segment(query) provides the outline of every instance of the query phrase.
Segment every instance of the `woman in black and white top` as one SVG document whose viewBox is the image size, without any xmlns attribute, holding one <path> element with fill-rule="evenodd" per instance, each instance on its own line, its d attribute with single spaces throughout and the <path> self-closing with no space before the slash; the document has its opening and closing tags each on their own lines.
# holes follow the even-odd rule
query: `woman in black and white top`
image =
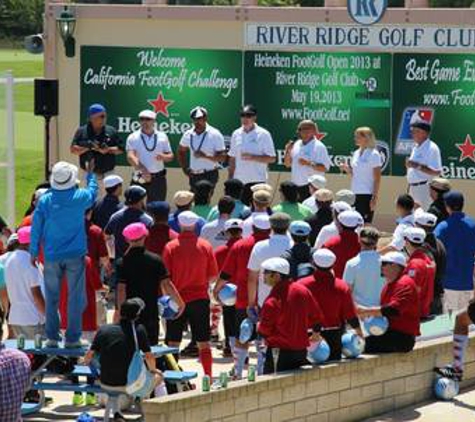
<svg viewBox="0 0 475 422">
<path fill-rule="evenodd" d="M 376 147 L 376 140 L 375 135 L 372 129 L 368 127 L 360 127 L 355 130 L 355 143 L 359 148 L 353 153 L 349 163 L 343 165 L 339 168 L 351 176 L 351 190 L 355 193 L 356 197 L 355 208 L 363 217 L 366 223 L 370 223 L 372 221 L 378 198 L 382 171 L 383 159 Z"/>
</svg>

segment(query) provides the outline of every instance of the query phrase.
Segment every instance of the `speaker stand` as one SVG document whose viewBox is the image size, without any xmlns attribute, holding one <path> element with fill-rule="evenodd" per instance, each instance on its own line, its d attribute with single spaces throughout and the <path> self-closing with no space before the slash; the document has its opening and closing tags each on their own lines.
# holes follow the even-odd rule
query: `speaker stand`
<svg viewBox="0 0 475 422">
<path fill-rule="evenodd" d="M 50 172 L 49 160 L 50 154 L 50 124 L 51 118 L 52 116 L 45 115 L 44 117 L 45 121 L 45 166 L 44 170 L 45 174 L 45 180 L 47 181 L 49 180 Z"/>
</svg>

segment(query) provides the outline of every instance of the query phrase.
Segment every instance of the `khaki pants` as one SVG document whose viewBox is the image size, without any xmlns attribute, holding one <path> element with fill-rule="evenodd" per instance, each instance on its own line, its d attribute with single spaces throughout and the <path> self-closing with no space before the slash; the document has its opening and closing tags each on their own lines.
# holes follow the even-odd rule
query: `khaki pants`
<svg viewBox="0 0 475 422">
<path fill-rule="evenodd" d="M 44 324 L 39 324 L 37 325 L 27 325 L 23 326 L 17 325 L 11 325 L 11 327 L 16 337 L 22 335 L 27 339 L 31 340 L 34 339 L 37 334 L 41 334 L 43 337 L 45 332 L 45 328 Z"/>
<path fill-rule="evenodd" d="M 425 211 L 427 211 L 433 201 L 430 196 L 430 191 L 429 182 L 422 185 L 413 186 L 409 186 L 409 193 L 413 198 L 416 203 L 420 205 L 421 208 Z"/>
</svg>

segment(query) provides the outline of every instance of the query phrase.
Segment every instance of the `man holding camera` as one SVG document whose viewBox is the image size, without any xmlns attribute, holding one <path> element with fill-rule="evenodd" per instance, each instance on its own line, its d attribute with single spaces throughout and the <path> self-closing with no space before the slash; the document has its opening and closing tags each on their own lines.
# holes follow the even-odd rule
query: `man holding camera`
<svg viewBox="0 0 475 422">
<path fill-rule="evenodd" d="M 72 154 L 79 156 L 80 168 L 85 171 L 87 167 L 87 163 L 94 159 L 95 165 L 94 171 L 99 182 L 102 182 L 103 178 L 109 174 L 114 170 L 116 163 L 116 155 L 122 154 L 121 141 L 116 130 L 111 126 L 106 124 L 106 110 L 104 106 L 100 104 L 92 104 L 88 109 L 88 124 L 78 127 L 71 144 L 70 150 Z M 100 183 L 101 192 L 104 184 Z"/>
</svg>

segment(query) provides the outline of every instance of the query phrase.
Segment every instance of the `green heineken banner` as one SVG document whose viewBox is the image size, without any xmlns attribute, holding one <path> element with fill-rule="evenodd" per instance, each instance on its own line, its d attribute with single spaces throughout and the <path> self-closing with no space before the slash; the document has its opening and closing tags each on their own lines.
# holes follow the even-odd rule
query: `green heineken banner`
<svg viewBox="0 0 475 422">
<path fill-rule="evenodd" d="M 354 151 L 353 131 L 360 126 L 369 126 L 376 132 L 378 150 L 384 155 L 384 174 L 405 175 L 405 159 L 412 147 L 410 120 L 416 112 L 433 123 L 432 139 L 439 145 L 442 152 L 445 176 L 451 178 L 475 179 L 475 122 L 472 115 L 475 104 L 475 55 L 447 54 L 332 53 L 324 52 L 239 51 L 84 46 L 81 51 L 81 122 L 85 121 L 88 104 L 100 102 L 107 106 L 109 123 L 116 127 L 124 141 L 128 134 L 140 127 L 137 116 L 142 109 L 152 109 L 157 112 L 157 127 L 169 135 L 175 150 L 182 133 L 192 126 L 188 113 L 195 105 L 202 105 L 210 111 L 210 123 L 219 129 L 228 140 L 232 132 L 239 124 L 238 111 L 242 103 L 253 103 L 259 111 L 259 123 L 272 133 L 280 157 L 273 169 L 281 171 L 284 145 L 294 137 L 298 122 L 303 119 L 311 119 L 318 123 L 319 137 L 328 147 L 333 166 L 331 172 L 338 172 L 340 166 Z"/>
<path fill-rule="evenodd" d="M 432 122 L 431 138 L 438 144 L 441 150 L 444 169 L 444 176 L 450 178 L 475 179 L 475 121 L 474 117 L 475 97 L 475 55 L 462 54 L 396 54 L 394 58 L 393 71 L 393 137 L 394 141 L 393 160 L 393 172 L 396 176 L 405 174 L 404 161 L 412 146 L 409 124 L 412 113 L 417 112 Z"/>
<path fill-rule="evenodd" d="M 158 114 L 157 121 L 158 129 L 167 133 L 175 150 L 182 133 L 191 127 L 189 112 L 194 106 L 202 105 L 211 111 L 210 123 L 220 129 L 225 136 L 229 136 L 238 124 L 237 111 L 241 105 L 242 95 L 242 53 L 237 51 L 200 50 L 152 48 L 103 47 L 83 46 L 81 50 L 81 121 L 85 120 L 88 105 L 98 101 L 107 107 L 109 124 L 115 126 L 123 139 L 133 131 L 139 129 L 138 114 L 142 109 L 152 109 Z"/>
<path fill-rule="evenodd" d="M 245 53 L 245 102 L 255 104 L 259 112 L 259 123 L 270 130 L 273 135 L 278 149 L 283 149 L 286 142 L 294 137 L 298 122 L 303 119 L 311 119 L 317 122 L 319 130 L 317 137 L 327 145 L 333 166 L 331 171 L 339 173 L 339 167 L 355 148 L 353 134 L 355 129 L 360 126 L 371 126 L 375 132 L 378 140 L 378 145 L 385 158 L 386 168 L 388 161 L 391 135 L 390 131 L 391 105 L 390 97 L 391 87 L 391 54 L 353 53 L 296 53 L 255 51 Z"/>
</svg>

